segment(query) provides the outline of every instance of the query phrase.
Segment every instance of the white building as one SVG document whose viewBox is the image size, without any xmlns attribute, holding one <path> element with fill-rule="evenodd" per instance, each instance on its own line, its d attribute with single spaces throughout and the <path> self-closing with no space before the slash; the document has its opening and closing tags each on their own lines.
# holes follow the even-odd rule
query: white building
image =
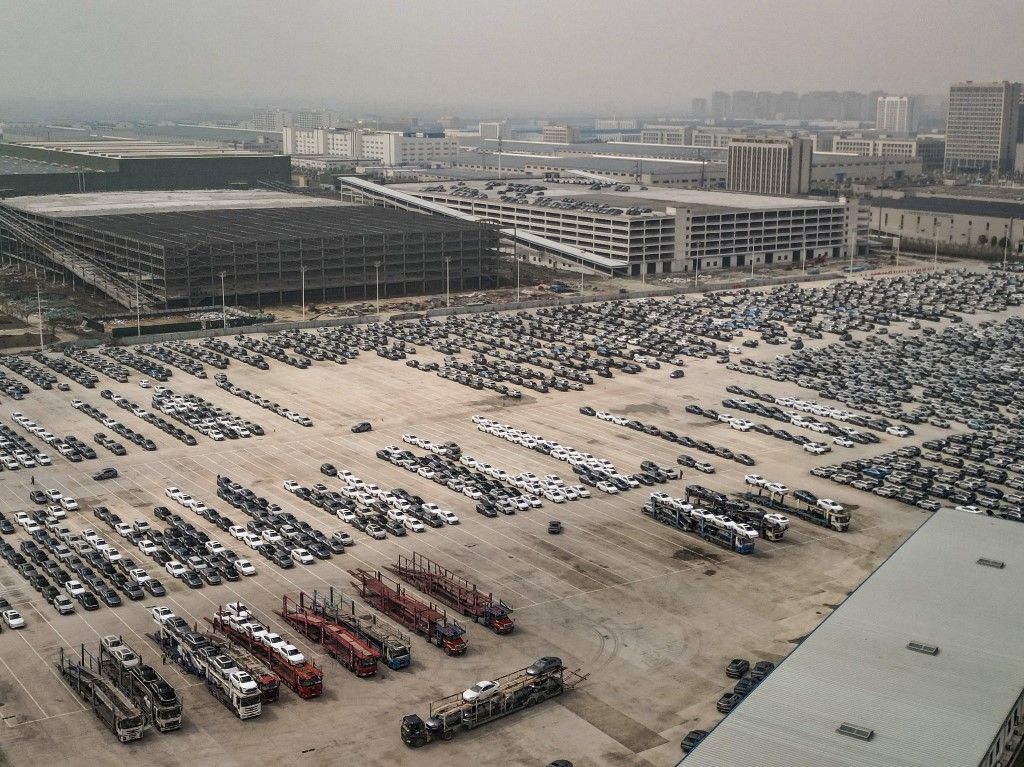
<svg viewBox="0 0 1024 767">
<path fill-rule="evenodd" d="M 481 139 L 507 139 L 511 137 L 511 131 L 507 120 L 496 122 L 479 122 L 479 135 Z"/>
<path fill-rule="evenodd" d="M 284 153 L 296 155 L 320 155 L 377 160 L 384 165 L 427 165 L 440 163 L 449 164 L 454 161 L 457 150 L 457 139 L 438 133 L 314 129 L 307 131 L 285 128 L 283 134 Z"/>
<path fill-rule="evenodd" d="M 871 138 L 853 136 L 851 137 L 838 137 L 833 140 L 832 151 L 838 153 L 848 153 L 866 156 L 879 157 L 883 156 L 921 158 L 925 170 L 942 166 L 945 142 L 941 139 L 924 137 L 910 138 L 895 138 L 891 137 Z"/>
<path fill-rule="evenodd" d="M 816 152 L 813 156 L 813 166 L 811 170 L 811 178 L 813 182 L 823 182 L 840 184 L 853 183 L 867 183 L 871 184 L 888 179 L 919 176 L 925 171 L 921 157 L 892 156 L 869 156 L 840 152 Z"/>
<path fill-rule="evenodd" d="M 1008 173 L 1014 168 L 1022 87 L 1020 82 L 966 82 L 952 83 L 949 94 L 944 168 L 947 172 L 992 173 Z"/>
<path fill-rule="evenodd" d="M 727 188 L 733 191 L 780 195 L 809 193 L 813 147 L 810 138 L 781 138 L 734 138 L 728 145 L 728 175 Z"/>
<path fill-rule="evenodd" d="M 692 144 L 693 136 L 693 129 L 689 126 L 655 125 L 648 125 L 641 132 L 640 143 L 653 144 L 687 146 Z"/>
<path fill-rule="evenodd" d="M 592 190 L 584 185 L 549 180 L 542 183 L 520 179 L 513 182 L 461 182 L 450 185 L 410 185 L 396 188 L 405 193 L 474 216 L 496 221 L 503 227 L 515 227 L 604 257 L 627 262 L 630 275 L 701 271 L 798 262 L 847 258 L 855 244 L 858 208 L 851 200 L 817 200 L 653 187 L 645 189 L 625 184 L 613 190 Z M 543 195 L 524 193 L 526 184 L 542 187 Z"/>
<path fill-rule="evenodd" d="M 594 125 L 596 131 L 634 131 L 638 130 L 638 121 L 634 119 L 605 118 L 607 119 L 597 118 Z"/>
<path fill-rule="evenodd" d="M 877 99 L 876 118 L 876 130 L 905 134 L 915 129 L 914 116 L 914 107 L 913 100 L 906 96 L 882 96 Z"/>
<path fill-rule="evenodd" d="M 262 109 L 254 110 L 253 117 L 253 126 L 255 130 L 270 131 L 280 131 L 284 128 L 285 122 L 285 113 L 278 109 L 268 109 Z"/>
</svg>

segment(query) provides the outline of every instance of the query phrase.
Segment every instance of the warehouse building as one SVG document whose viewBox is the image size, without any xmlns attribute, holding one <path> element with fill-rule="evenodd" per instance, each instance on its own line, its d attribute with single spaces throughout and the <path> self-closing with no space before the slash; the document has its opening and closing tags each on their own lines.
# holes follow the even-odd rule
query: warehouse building
<svg viewBox="0 0 1024 767">
<path fill-rule="evenodd" d="M 1024 604 L 1019 586 L 1024 568 L 1024 524 L 945 509 L 935 513 L 863 583 L 679 763 L 683 767 L 792 767 L 799 765 L 830 767 L 1008 767 L 1020 753 L 1024 724 L 1024 658 L 1016 647 L 1024 630 Z"/>
<path fill-rule="evenodd" d="M 126 307 L 134 307 L 137 294 L 143 307 L 155 309 L 220 304 L 222 294 L 235 304 L 261 305 L 298 300 L 303 289 L 308 299 L 371 299 L 379 285 L 381 297 L 442 292 L 447 284 L 453 289 L 481 289 L 495 285 L 497 235 L 492 228 L 478 224 L 280 192 L 220 190 L 214 191 L 108 193 L 14 198 L 0 205 L 0 262 L 17 262 L 68 275 L 93 285 Z"/>
<path fill-rule="evenodd" d="M 132 140 L 77 141 L 0 143 L 0 197 L 23 195 L 107 191 L 199 189 L 222 189 L 230 187 L 256 187 L 265 183 L 288 184 L 290 176 L 290 161 L 287 156 L 216 147 Z M 38 173 L 4 173 L 5 164 L 17 160 L 40 164 Z M 46 166 L 52 166 L 56 171 L 48 172 Z M 72 167 L 73 172 L 59 172 Z"/>
<path fill-rule="evenodd" d="M 517 228 L 625 265 L 625 269 L 615 268 L 610 271 L 632 275 L 698 271 L 777 264 L 808 263 L 847 258 L 855 244 L 857 207 L 843 198 L 831 200 L 767 196 L 601 182 L 583 177 L 549 175 L 544 181 L 458 182 L 451 184 L 411 184 L 389 187 L 434 204 L 509 228 Z"/>
<path fill-rule="evenodd" d="M 1007 253 L 1018 254 L 1024 252 L 1024 203 L 1017 200 L 934 196 L 928 195 L 908 196 L 898 198 L 880 197 L 870 199 L 871 230 L 899 238 L 904 245 L 927 251 L 937 246 L 942 253 L 969 251 L 982 255 L 997 256 Z"/>
</svg>

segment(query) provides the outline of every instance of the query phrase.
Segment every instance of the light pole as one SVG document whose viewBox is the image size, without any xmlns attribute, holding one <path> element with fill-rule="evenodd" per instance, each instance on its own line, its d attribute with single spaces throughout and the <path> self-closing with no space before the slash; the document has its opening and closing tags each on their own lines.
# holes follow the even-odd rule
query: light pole
<svg viewBox="0 0 1024 767">
<path fill-rule="evenodd" d="M 933 234 L 934 244 L 933 265 L 933 269 L 937 267 L 938 245 L 937 226 L 937 218 L 933 220 Z"/>
<path fill-rule="evenodd" d="M 1014 221 L 1013 217 L 1011 217 L 1009 223 L 1006 236 L 1004 239 L 1003 266 L 1003 270 L 1005 270 L 1007 266 L 1007 258 Z"/>
<path fill-rule="evenodd" d="M 580 288 L 581 294 L 584 290 L 584 260 L 581 254 L 580 261 Z"/>
<path fill-rule="evenodd" d="M 306 317 L 305 290 L 305 275 L 307 270 L 307 266 L 301 264 L 300 268 L 301 276 L 301 294 L 302 316 L 302 320 L 305 321 Z"/>
<path fill-rule="evenodd" d="M 38 327 L 40 343 L 40 352 L 44 351 L 43 321 L 43 317 L 41 305 L 41 293 L 39 285 L 37 283 L 37 303 L 38 323 Z"/>
<path fill-rule="evenodd" d="M 375 275 L 376 301 L 376 314 L 379 318 L 380 312 L 380 300 L 379 277 L 379 269 L 381 265 L 381 261 L 374 261 Z"/>
<path fill-rule="evenodd" d="M 646 283 L 646 250 L 642 254 L 642 270 L 641 274 L 642 280 L 642 284 L 645 285 Z"/>
<path fill-rule="evenodd" d="M 896 268 L 899 268 L 900 246 L 900 238 L 896 238 L 896 252 L 895 256 L 896 260 Z"/>
<path fill-rule="evenodd" d="M 516 267 L 516 300 L 518 304 L 521 300 L 520 265 L 520 260 L 518 254 L 518 244 L 517 221 L 513 221 L 514 234 L 513 239 L 513 250 Z"/>
<path fill-rule="evenodd" d="M 141 337 L 141 319 L 140 296 L 140 291 L 139 276 L 136 277 L 136 308 L 137 330 L 137 337 Z"/>
<path fill-rule="evenodd" d="M 450 260 L 451 260 L 450 256 L 445 256 L 444 261 L 445 261 L 446 301 L 446 307 L 450 307 Z"/>
<path fill-rule="evenodd" d="M 223 328 L 226 329 L 226 310 L 225 287 L 225 271 L 220 271 L 219 275 L 221 283 L 222 301 L 222 316 Z"/>
</svg>

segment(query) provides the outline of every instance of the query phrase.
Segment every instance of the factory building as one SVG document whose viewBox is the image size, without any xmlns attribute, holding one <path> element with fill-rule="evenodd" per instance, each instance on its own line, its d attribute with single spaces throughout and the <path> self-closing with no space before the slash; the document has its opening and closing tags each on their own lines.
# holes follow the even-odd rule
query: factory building
<svg viewBox="0 0 1024 767">
<path fill-rule="evenodd" d="M 137 294 L 144 308 L 170 308 L 220 304 L 222 291 L 234 301 L 256 306 L 297 300 L 304 286 L 306 296 L 319 299 L 370 299 L 379 283 L 382 296 L 434 293 L 444 290 L 446 264 L 452 289 L 480 289 L 495 285 L 497 236 L 492 228 L 474 223 L 280 192 L 228 191 L 146 192 L 20 197 L 0 203 L 0 261 L 18 263 L 86 281 L 126 307 L 134 307 Z"/>
<path fill-rule="evenodd" d="M 284 128 L 282 132 L 284 149 L 287 154 L 296 155 L 332 156 L 373 160 L 385 165 L 416 165 L 438 163 L 450 164 L 456 159 L 458 140 L 443 133 L 382 131 L 364 131 L 352 129 L 319 129 L 304 130 Z"/>
</svg>

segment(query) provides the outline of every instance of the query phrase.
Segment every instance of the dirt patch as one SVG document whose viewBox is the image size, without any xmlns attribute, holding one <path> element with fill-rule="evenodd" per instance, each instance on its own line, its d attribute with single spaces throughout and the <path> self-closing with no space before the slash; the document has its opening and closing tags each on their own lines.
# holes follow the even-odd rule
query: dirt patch
<svg viewBox="0 0 1024 767">
<path fill-rule="evenodd" d="M 710 576 L 708 577 L 715 575 L 717 571 L 714 569 L 707 569 L 703 571 L 704 576 Z"/>
<path fill-rule="evenodd" d="M 684 549 L 678 549 L 672 554 L 673 558 L 682 561 L 691 561 L 703 558 L 700 553 Z"/>
<path fill-rule="evenodd" d="M 667 740 L 637 721 L 583 690 L 577 689 L 572 694 L 559 699 L 562 706 L 586 721 L 634 753 L 645 751 L 666 744 Z"/>
<path fill-rule="evenodd" d="M 620 408 L 620 412 L 624 414 L 632 414 L 636 413 L 643 414 L 648 414 L 653 413 L 665 415 L 669 414 L 669 409 L 663 405 L 655 403 L 643 403 L 641 404 L 631 404 Z"/>
</svg>

